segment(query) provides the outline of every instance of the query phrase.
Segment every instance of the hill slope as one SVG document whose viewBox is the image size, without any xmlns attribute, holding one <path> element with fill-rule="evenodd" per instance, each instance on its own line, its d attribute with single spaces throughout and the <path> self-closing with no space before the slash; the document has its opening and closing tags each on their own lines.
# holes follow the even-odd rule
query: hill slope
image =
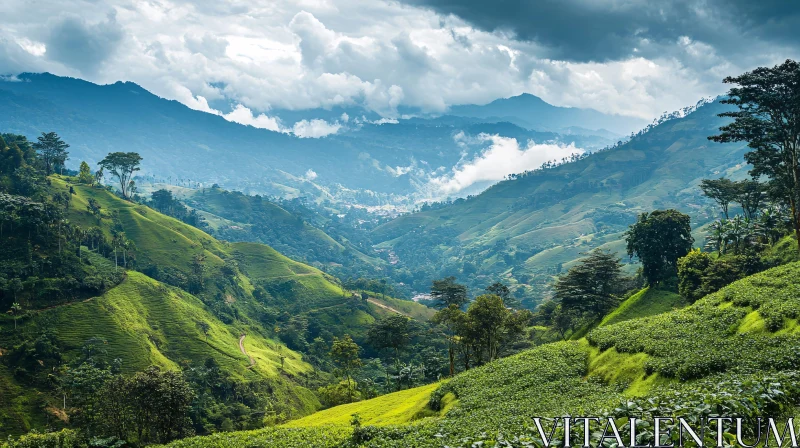
<svg viewBox="0 0 800 448">
<path fill-rule="evenodd" d="M 334 278 L 313 267 L 289 259 L 268 246 L 255 243 L 227 243 L 147 207 L 120 199 L 105 189 L 72 183 L 75 178 L 50 176 L 49 194 L 72 191 L 66 217 L 85 235 L 80 259 L 93 270 L 116 273 L 119 281 L 97 296 L 64 296 L 63 300 L 43 302 L 31 294 L 20 298 L 26 312 L 18 319 L 6 313 L 0 316 L 0 399 L 12 405 L 0 407 L 0 434 L 4 436 L 43 428 L 49 418 L 63 414 L 63 404 L 47 385 L 38 383 L 34 377 L 58 366 L 73 365 L 91 353 L 108 363 L 119 363 L 123 372 L 139 371 L 153 365 L 168 369 L 200 368 L 210 359 L 230 380 L 258 384 L 262 399 L 269 401 L 266 417 L 275 421 L 309 414 L 321 406 L 309 388 L 326 378 L 303 359 L 297 339 L 289 339 L 277 329 L 290 326 L 293 318 L 307 318 L 311 325 L 298 338 L 351 334 L 356 338 L 363 337 L 368 323 L 386 314 L 393 305 L 424 318 L 428 310 L 412 302 L 406 308 L 390 299 L 372 303 L 353 299 Z M 94 233 L 129 241 L 115 249 L 95 247 Z M 89 211 L 90 201 L 100 210 L 95 214 Z"/>
<path fill-rule="evenodd" d="M 726 176 L 745 176 L 746 170 L 741 158 L 746 150 L 743 144 L 719 145 L 707 140 L 724 121 L 716 116 L 727 107 L 715 102 L 701 107 L 686 117 L 668 121 L 616 148 L 592 154 L 576 162 L 524 174 L 496 184 L 477 196 L 435 209 L 404 216 L 376 228 L 372 234 L 381 247 L 392 248 L 399 258 L 402 266 L 419 270 L 421 277 L 414 282 L 420 290 L 433 278 L 445 275 L 459 275 L 467 262 L 477 270 L 476 283 L 489 282 L 501 273 L 519 285 L 541 285 L 586 251 L 596 247 L 604 247 L 622 253 L 621 234 L 639 213 L 657 208 L 676 208 L 691 215 L 694 228 L 717 214 L 708 201 L 701 197 L 698 185 L 702 178 Z"/>
<path fill-rule="evenodd" d="M 538 437 L 531 418 L 566 415 L 601 415 L 607 411 L 618 417 L 709 415 L 731 412 L 744 417 L 792 415 L 800 395 L 798 384 L 800 361 L 795 355 L 800 348 L 800 330 L 797 324 L 800 292 L 800 263 L 789 264 L 740 280 L 684 309 L 609 325 L 593 330 L 586 340 L 549 344 L 461 373 L 431 393 L 428 407 L 432 415 L 445 406 L 445 416 L 423 419 L 416 423 L 370 428 L 356 440 L 340 415 L 351 412 L 374 416 L 372 409 L 378 402 L 392 402 L 392 395 L 322 412 L 288 424 L 304 428 L 271 429 L 264 432 L 274 447 L 298 447 L 313 440 L 316 446 L 339 446 L 349 440 L 357 446 L 471 446 L 475 443 L 509 442 L 513 446 L 526 446 Z M 231 447 L 246 440 L 256 440 L 260 432 L 227 434 L 174 442 L 175 447 L 213 446 Z M 394 417 L 408 421 L 420 411 L 410 406 L 408 412 Z M 423 388 L 400 392 L 394 397 L 427 393 Z"/>
</svg>

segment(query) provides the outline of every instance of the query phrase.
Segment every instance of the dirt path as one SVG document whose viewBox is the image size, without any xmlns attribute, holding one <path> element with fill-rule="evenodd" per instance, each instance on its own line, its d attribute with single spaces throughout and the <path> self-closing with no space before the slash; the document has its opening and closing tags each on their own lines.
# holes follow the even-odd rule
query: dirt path
<svg viewBox="0 0 800 448">
<path fill-rule="evenodd" d="M 248 357 L 250 364 L 247 368 L 252 368 L 255 364 L 255 359 L 250 356 L 249 356 L 244 347 L 243 342 L 246 336 L 246 334 L 242 334 L 239 340 L 239 346 L 241 353 Z"/>
<path fill-rule="evenodd" d="M 376 300 L 372 298 L 368 298 L 367 301 L 377 306 L 390 311 L 404 316 L 410 317 L 412 317 L 407 314 L 382 303 L 381 303 Z"/>
</svg>

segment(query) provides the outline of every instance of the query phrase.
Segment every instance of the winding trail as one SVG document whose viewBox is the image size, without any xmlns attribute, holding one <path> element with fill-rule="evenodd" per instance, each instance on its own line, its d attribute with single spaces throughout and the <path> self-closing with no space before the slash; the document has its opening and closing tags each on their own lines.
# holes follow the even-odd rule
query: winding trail
<svg viewBox="0 0 800 448">
<path fill-rule="evenodd" d="M 244 347 L 243 342 L 246 336 L 246 334 L 242 334 L 239 339 L 239 346 L 241 353 L 248 357 L 250 364 L 247 368 L 253 368 L 255 365 L 255 361 L 253 357 L 249 356 Z"/>
<path fill-rule="evenodd" d="M 377 306 L 387 310 L 407 317 L 412 317 L 407 314 L 387 305 L 383 304 L 372 298 L 368 298 L 367 301 Z"/>
</svg>

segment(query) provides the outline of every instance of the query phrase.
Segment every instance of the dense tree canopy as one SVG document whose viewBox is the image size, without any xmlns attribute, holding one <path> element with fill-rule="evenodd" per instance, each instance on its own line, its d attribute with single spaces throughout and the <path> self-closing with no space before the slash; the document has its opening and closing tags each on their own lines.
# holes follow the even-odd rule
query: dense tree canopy
<svg viewBox="0 0 800 448">
<path fill-rule="evenodd" d="M 628 255 L 638 257 L 642 264 L 644 276 L 648 283 L 652 285 L 677 275 L 677 260 L 691 250 L 694 240 L 691 234 L 690 217 L 675 210 L 657 210 L 650 213 L 642 213 L 635 224 L 631 225 L 625 236 L 627 244 Z"/>
<path fill-rule="evenodd" d="M 602 316 L 620 302 L 616 295 L 620 292 L 620 284 L 622 276 L 622 264 L 616 255 L 608 251 L 596 249 L 581 259 L 565 274 L 558 278 L 555 284 L 555 296 L 564 308 L 574 311 L 579 314 L 589 314 L 595 317 Z"/>
</svg>

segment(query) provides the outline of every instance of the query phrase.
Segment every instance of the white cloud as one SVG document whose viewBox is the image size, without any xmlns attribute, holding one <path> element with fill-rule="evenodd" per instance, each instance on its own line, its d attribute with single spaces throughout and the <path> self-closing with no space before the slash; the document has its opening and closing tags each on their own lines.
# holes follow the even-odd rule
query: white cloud
<svg viewBox="0 0 800 448">
<path fill-rule="evenodd" d="M 238 103 L 230 113 L 222 115 L 226 120 L 259 128 L 266 129 L 277 132 L 285 132 L 278 118 L 268 116 L 262 113 L 255 117 L 250 109 Z"/>
<path fill-rule="evenodd" d="M 304 180 L 308 181 L 312 181 L 318 177 L 317 173 L 311 169 L 308 169 L 303 177 Z"/>
<path fill-rule="evenodd" d="M 538 144 L 530 140 L 525 147 L 521 147 L 516 139 L 497 135 L 480 134 L 477 139 L 491 145 L 470 161 L 463 161 L 448 173 L 432 178 L 430 182 L 433 192 L 443 195 L 454 194 L 466 189 L 476 183 L 490 181 L 495 182 L 501 180 L 508 175 L 538 168 L 545 162 L 553 160 L 559 160 L 572 154 L 580 154 L 585 151 L 572 145 L 565 145 L 546 143 Z M 456 136 L 463 140 L 469 137 L 463 136 Z"/>
<path fill-rule="evenodd" d="M 321 119 L 314 119 L 310 120 L 302 120 L 294 124 L 292 131 L 294 134 L 301 138 L 319 138 L 334 134 L 342 127 L 338 122 L 330 123 Z"/>
</svg>

